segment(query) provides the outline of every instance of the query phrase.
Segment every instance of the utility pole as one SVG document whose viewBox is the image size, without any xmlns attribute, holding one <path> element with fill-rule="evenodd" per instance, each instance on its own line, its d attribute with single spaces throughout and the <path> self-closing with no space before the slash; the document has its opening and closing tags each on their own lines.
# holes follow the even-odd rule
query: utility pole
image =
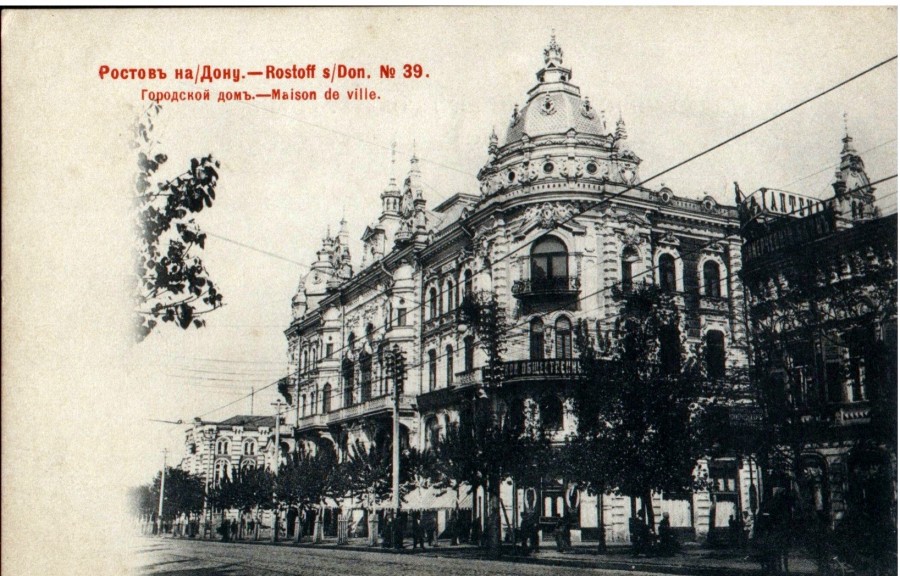
<svg viewBox="0 0 900 576">
<path fill-rule="evenodd" d="M 163 464 L 161 474 L 160 493 L 158 513 L 158 533 L 161 537 L 163 533 L 163 517 L 164 497 L 165 481 L 167 462 L 167 449 L 163 449 Z"/>
<path fill-rule="evenodd" d="M 275 453 L 274 474 L 277 476 L 280 465 L 280 419 L 281 409 L 284 405 L 280 398 L 272 404 L 275 408 Z M 279 514 L 278 514 L 277 501 L 273 507 L 274 515 L 272 541 L 277 543 L 278 539 Z"/>
<path fill-rule="evenodd" d="M 251 387 L 251 392 L 250 396 L 251 402 L 250 411 L 250 415 L 253 416 L 254 412 L 254 402 L 255 390 L 255 386 Z"/>
<path fill-rule="evenodd" d="M 394 378 L 392 412 L 392 506 L 394 518 L 393 529 L 393 542 L 395 547 L 401 546 L 399 538 L 403 530 L 399 527 L 400 513 L 400 440 L 399 405 L 404 383 L 406 370 L 404 353 L 398 346 L 393 349 L 393 374 Z"/>
</svg>

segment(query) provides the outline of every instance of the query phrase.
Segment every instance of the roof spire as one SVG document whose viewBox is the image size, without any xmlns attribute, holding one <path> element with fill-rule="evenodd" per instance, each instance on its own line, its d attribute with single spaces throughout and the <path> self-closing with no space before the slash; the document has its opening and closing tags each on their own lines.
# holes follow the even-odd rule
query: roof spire
<svg viewBox="0 0 900 576">
<path fill-rule="evenodd" d="M 848 121 L 848 115 L 845 111 L 843 114 L 843 119 L 845 132 L 845 136 L 842 140 L 843 144 L 843 147 L 841 152 L 842 158 L 848 155 L 856 155 L 857 153 L 853 144 L 852 145 L 853 139 L 849 134 Z"/>
<path fill-rule="evenodd" d="M 615 138 L 618 142 L 618 140 L 623 140 L 627 139 L 627 132 L 625 124 L 620 111 L 618 120 L 616 123 Z"/>
<path fill-rule="evenodd" d="M 551 39 L 549 45 L 544 50 L 544 57 L 545 65 L 553 64 L 557 66 L 562 65 L 563 51 L 557 42 L 555 33 L 555 29 L 552 29 L 551 34 Z"/>
</svg>

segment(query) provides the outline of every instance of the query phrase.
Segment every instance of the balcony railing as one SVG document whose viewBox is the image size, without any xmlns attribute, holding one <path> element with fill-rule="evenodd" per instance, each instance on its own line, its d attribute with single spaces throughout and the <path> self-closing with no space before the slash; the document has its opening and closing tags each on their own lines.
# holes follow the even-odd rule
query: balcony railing
<svg viewBox="0 0 900 576">
<path fill-rule="evenodd" d="M 582 373 L 581 364 L 578 359 L 546 359 L 542 360 L 528 360 L 512 361 L 504 363 L 504 374 L 507 379 L 539 377 L 554 377 L 578 375 Z"/>
<path fill-rule="evenodd" d="M 476 368 L 471 370 L 457 373 L 454 376 L 453 386 L 464 386 L 477 384 L 482 381 L 482 368 Z"/>
<path fill-rule="evenodd" d="M 724 313 L 728 311 L 728 302 L 726 298 L 720 297 L 713 297 L 704 295 L 700 295 L 700 310 L 704 312 L 713 312 Z"/>
<path fill-rule="evenodd" d="M 563 276 L 559 277 L 555 277 L 536 279 L 525 279 L 514 282 L 512 289 L 513 296 L 522 297 L 542 295 L 576 295 L 580 290 L 580 278 L 576 276 Z"/>
<path fill-rule="evenodd" d="M 393 410 L 392 409 L 393 401 L 392 395 L 388 394 L 383 396 L 377 397 L 364 402 L 345 407 L 332 411 L 329 415 L 329 422 L 341 421 Z M 413 396 L 401 395 L 399 404 L 401 411 L 412 409 Z"/>
<path fill-rule="evenodd" d="M 315 414 L 303 416 L 300 418 L 297 426 L 297 430 L 304 430 L 314 428 L 322 428 L 327 426 L 329 418 L 329 414 L 318 413 L 320 414 Z"/>
<path fill-rule="evenodd" d="M 871 410 L 868 403 L 852 404 L 842 405 L 838 410 L 836 417 L 836 423 L 845 425 L 858 424 L 864 424 L 870 421 Z"/>
</svg>

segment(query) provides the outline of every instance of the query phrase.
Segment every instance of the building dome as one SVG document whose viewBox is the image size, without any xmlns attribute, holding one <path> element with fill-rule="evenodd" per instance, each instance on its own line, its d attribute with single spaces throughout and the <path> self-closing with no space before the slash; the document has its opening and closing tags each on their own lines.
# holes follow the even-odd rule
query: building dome
<svg viewBox="0 0 900 576">
<path fill-rule="evenodd" d="M 563 134 L 572 129 L 581 134 L 605 136 L 607 132 L 602 112 L 594 108 L 588 98 L 582 98 L 579 87 L 570 83 L 572 71 L 562 66 L 562 50 L 557 43 L 554 35 L 544 53 L 545 67 L 537 73 L 538 84 L 529 91 L 527 102 L 521 111 L 516 107 L 510 120 L 504 145 L 519 141 L 526 134 L 532 139 L 543 135 L 554 134 Z"/>
<path fill-rule="evenodd" d="M 544 52 L 544 66 L 536 74 L 537 82 L 527 93 L 527 98 L 523 108 L 515 107 L 506 127 L 506 135 L 501 144 L 495 132 L 491 134 L 488 149 L 488 161 L 478 174 L 481 193 L 486 197 L 553 181 L 571 186 L 589 186 L 591 191 L 598 190 L 597 186 L 609 183 L 629 186 L 638 182 L 638 167 L 641 161 L 629 148 L 624 120 L 620 118 L 612 131 L 608 130 L 603 111 L 596 108 L 587 97 L 582 96 L 580 88 L 571 82 L 573 71 L 563 66 L 563 54 L 554 34 Z M 548 189 L 542 187 L 529 190 L 538 194 Z"/>
<path fill-rule="evenodd" d="M 577 133 L 602 137 L 606 135 L 605 123 L 602 112 L 593 108 L 588 98 L 580 98 L 577 86 L 544 87 L 549 89 L 536 93 L 510 123 L 504 144 L 520 141 L 523 135 L 527 135 L 531 138 L 553 134 L 563 134 L 573 128 Z M 575 93 L 565 88 L 574 88 Z"/>
</svg>

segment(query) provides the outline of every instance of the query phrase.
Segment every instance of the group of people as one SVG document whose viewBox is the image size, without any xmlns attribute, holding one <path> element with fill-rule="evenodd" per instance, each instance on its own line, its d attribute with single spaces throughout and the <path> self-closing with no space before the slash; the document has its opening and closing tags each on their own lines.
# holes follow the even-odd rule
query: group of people
<svg viewBox="0 0 900 576">
<path fill-rule="evenodd" d="M 408 526 L 413 539 L 413 550 L 420 548 L 424 551 L 426 540 L 430 547 L 437 547 L 438 529 L 436 519 L 432 514 L 426 514 L 416 511 L 409 515 L 403 513 L 396 517 L 392 515 L 386 517 L 382 532 L 382 547 L 400 549 L 404 548 L 403 539 Z"/>
<path fill-rule="evenodd" d="M 676 553 L 680 546 L 676 536 L 671 526 L 668 512 L 664 512 L 658 526 L 655 535 L 646 521 L 644 511 L 640 509 L 636 516 L 630 519 L 629 523 L 632 545 L 632 552 L 633 556 L 654 554 L 669 555 Z"/>
<path fill-rule="evenodd" d="M 236 519 L 231 519 L 223 518 L 222 521 L 216 531 L 221 537 L 222 541 L 237 541 L 242 532 L 246 538 L 246 534 L 252 534 L 256 527 L 256 522 L 252 519 L 246 522 L 239 523 Z"/>
</svg>

